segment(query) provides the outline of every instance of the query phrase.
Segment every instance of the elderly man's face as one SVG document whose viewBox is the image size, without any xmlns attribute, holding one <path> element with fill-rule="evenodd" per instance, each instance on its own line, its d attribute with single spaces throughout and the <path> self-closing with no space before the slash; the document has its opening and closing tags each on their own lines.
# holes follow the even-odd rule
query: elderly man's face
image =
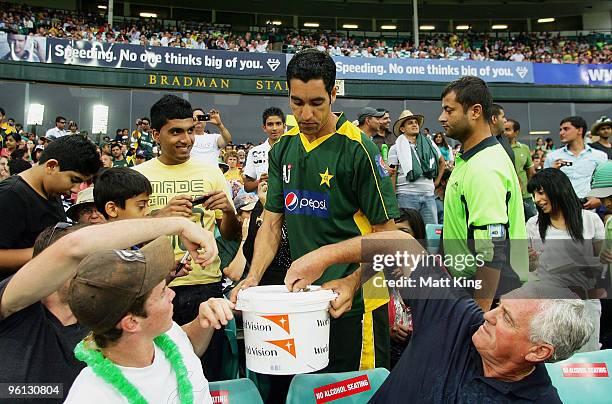
<svg viewBox="0 0 612 404">
<path fill-rule="evenodd" d="M 529 339 L 531 318 L 539 311 L 539 301 L 532 299 L 507 299 L 501 298 L 500 305 L 484 314 L 485 321 L 472 336 L 472 340 L 479 353 L 487 362 L 499 364 L 510 363 L 519 364 L 525 361 L 526 356 L 534 345 Z"/>
</svg>

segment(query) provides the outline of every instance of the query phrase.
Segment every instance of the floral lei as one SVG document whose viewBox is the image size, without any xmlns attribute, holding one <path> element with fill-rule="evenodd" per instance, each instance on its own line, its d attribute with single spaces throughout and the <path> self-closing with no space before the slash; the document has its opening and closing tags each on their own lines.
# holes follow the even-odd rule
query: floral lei
<svg viewBox="0 0 612 404">
<path fill-rule="evenodd" d="M 125 378 L 120 369 L 111 361 L 105 357 L 99 350 L 85 347 L 84 341 L 81 341 L 75 348 L 74 352 L 77 359 L 84 362 L 90 367 L 96 375 L 112 386 L 127 399 L 130 404 L 146 404 L 147 401 L 133 384 Z M 170 363 L 176 375 L 180 400 L 185 404 L 193 404 L 193 388 L 181 355 L 177 346 L 167 335 L 163 334 L 154 339 L 154 343 L 162 350 Z"/>
</svg>

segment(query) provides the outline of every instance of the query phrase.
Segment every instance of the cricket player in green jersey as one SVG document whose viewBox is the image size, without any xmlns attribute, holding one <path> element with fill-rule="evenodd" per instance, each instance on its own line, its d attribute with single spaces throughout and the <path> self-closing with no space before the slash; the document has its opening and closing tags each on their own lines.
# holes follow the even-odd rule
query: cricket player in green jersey
<svg viewBox="0 0 612 404">
<path fill-rule="evenodd" d="M 320 51 L 310 49 L 296 54 L 288 64 L 287 75 L 291 109 L 299 125 L 283 135 L 269 152 L 268 191 L 263 221 L 256 238 L 254 255 L 249 275 L 235 289 L 231 299 L 235 299 L 239 289 L 256 285 L 276 253 L 281 235 L 283 217 L 286 221 L 293 263 L 286 276 L 285 283 L 289 290 L 298 291 L 312 284 L 334 290 L 339 296 L 331 303 L 330 362 L 324 372 L 341 372 L 388 365 L 389 355 L 388 296 L 369 299 L 362 291 L 359 263 L 330 265 L 321 247 L 373 232 L 395 230 L 394 218 L 399 214 L 390 179 L 377 146 L 341 114 L 333 114 L 331 106 L 336 97 L 335 78 L 335 65 L 331 57 Z"/>
<path fill-rule="evenodd" d="M 523 200 L 518 178 L 512 162 L 502 146 L 491 133 L 490 126 L 492 99 L 486 83 L 479 78 L 468 76 L 450 83 L 442 93 L 442 111 L 439 120 L 447 135 L 461 142 L 463 147 L 455 160 L 455 166 L 447 183 L 444 204 L 444 218 L 443 237 L 446 267 L 453 276 L 480 281 L 481 287 L 474 290 L 474 298 L 485 312 L 489 310 L 494 297 L 519 287 L 522 281 L 527 281 L 528 268 L 527 237 L 523 208 Z"/>
</svg>

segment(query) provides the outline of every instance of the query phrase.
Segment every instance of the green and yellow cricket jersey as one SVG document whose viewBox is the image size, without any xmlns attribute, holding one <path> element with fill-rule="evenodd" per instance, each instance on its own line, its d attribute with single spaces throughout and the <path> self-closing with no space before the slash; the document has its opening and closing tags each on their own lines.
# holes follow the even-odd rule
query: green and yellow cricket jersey
<svg viewBox="0 0 612 404">
<path fill-rule="evenodd" d="M 523 282 L 527 280 L 528 271 L 527 238 L 521 190 L 515 168 L 504 149 L 494 137 L 489 137 L 468 151 L 457 156 L 454 168 L 447 184 L 444 202 L 444 223 L 443 232 L 445 264 L 454 277 L 473 277 L 478 266 L 487 266 L 497 268 L 507 273 L 513 271 Z M 500 241 L 506 244 L 504 248 L 494 248 L 494 243 Z M 470 258 L 480 256 L 480 260 Z"/>
<path fill-rule="evenodd" d="M 371 225 L 384 223 L 399 216 L 399 214 L 390 179 L 382 164 L 382 158 L 376 145 L 341 114 L 338 120 L 335 132 L 309 142 L 296 126 L 282 136 L 269 152 L 268 185 L 266 210 L 285 215 L 292 258 L 294 260 L 322 246 L 339 242 L 371 232 Z M 339 264 L 329 267 L 315 283 L 319 285 L 331 280 L 346 277 L 358 268 L 358 264 Z M 356 294 L 351 313 L 363 313 L 362 292 Z"/>
</svg>

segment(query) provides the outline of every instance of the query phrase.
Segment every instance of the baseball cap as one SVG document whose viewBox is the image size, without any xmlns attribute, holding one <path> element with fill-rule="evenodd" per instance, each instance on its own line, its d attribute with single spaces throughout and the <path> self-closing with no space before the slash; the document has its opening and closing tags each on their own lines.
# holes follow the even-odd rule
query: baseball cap
<svg viewBox="0 0 612 404">
<path fill-rule="evenodd" d="M 140 149 L 138 150 L 137 150 L 136 154 L 136 158 L 146 158 L 146 152 L 144 150 Z"/>
<path fill-rule="evenodd" d="M 358 116 L 358 120 L 359 122 L 363 122 L 367 117 L 376 117 L 378 118 L 383 116 L 385 112 L 383 111 L 379 111 L 371 107 L 364 107 L 360 112 Z"/>
<path fill-rule="evenodd" d="M 612 195 L 612 161 L 609 160 L 605 162 L 598 165 L 593 175 L 591 185 L 591 190 L 587 196 L 599 198 L 603 198 L 608 197 Z"/>
<path fill-rule="evenodd" d="M 76 275 L 71 281 L 69 291 L 69 305 L 79 323 L 97 333 L 105 332 L 115 327 L 137 299 L 145 295 L 161 282 L 173 268 L 175 261 L 170 239 L 166 235 L 156 239 L 137 251 L 129 250 L 106 250 L 98 251 L 89 255 L 81 261 L 76 270 Z"/>
<path fill-rule="evenodd" d="M 249 211 L 253 210 L 258 200 L 258 197 L 252 194 L 248 193 L 244 193 L 235 197 L 233 201 L 236 210 Z"/>
</svg>

